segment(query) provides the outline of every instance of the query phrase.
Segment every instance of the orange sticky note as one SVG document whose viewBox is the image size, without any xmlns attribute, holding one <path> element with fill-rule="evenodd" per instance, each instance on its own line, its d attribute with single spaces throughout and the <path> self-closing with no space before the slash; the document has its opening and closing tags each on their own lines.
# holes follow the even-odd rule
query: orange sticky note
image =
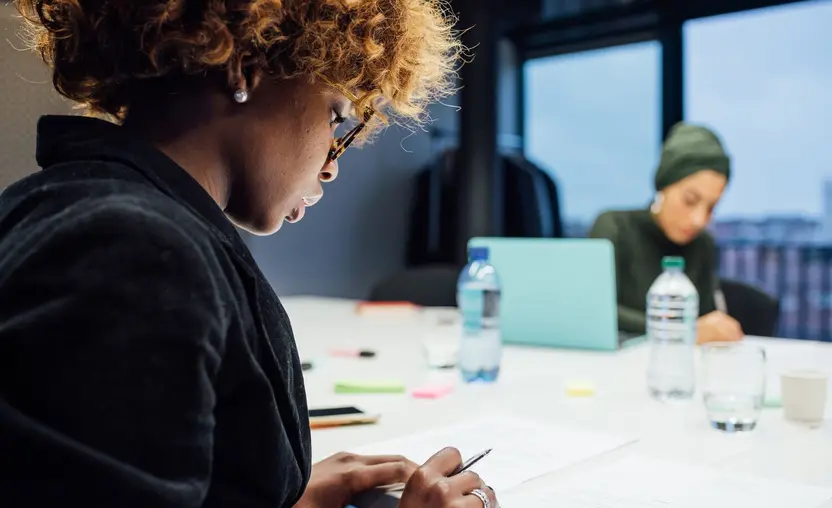
<svg viewBox="0 0 832 508">
<path fill-rule="evenodd" d="M 378 316 L 393 315 L 408 315 L 420 310 L 420 307 L 408 302 L 359 302 L 356 307 L 356 313 L 363 316 L 380 315 Z"/>
</svg>

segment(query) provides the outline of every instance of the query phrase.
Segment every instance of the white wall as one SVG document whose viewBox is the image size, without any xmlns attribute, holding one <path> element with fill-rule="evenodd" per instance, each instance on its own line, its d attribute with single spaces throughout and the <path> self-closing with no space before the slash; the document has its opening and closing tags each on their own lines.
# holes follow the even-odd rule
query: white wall
<svg viewBox="0 0 832 508">
<path fill-rule="evenodd" d="M 67 114 L 72 112 L 72 104 L 58 95 L 53 88 L 49 71 L 47 67 L 36 53 L 26 50 L 22 52 L 23 43 L 17 36 L 21 26 L 15 9 L 0 0 L 0 92 L 0 165 L 0 191 L 7 186 L 38 169 L 35 160 L 36 121 L 42 114 Z"/>
<path fill-rule="evenodd" d="M 408 231 L 412 184 L 414 176 L 432 157 L 429 137 L 424 131 L 407 138 L 409 132 L 392 126 L 378 138 L 374 145 L 349 149 L 339 161 L 339 178 L 325 187 L 325 197 L 319 204 L 308 210 L 303 220 L 296 224 L 285 224 L 278 233 L 270 237 L 251 237 L 247 239 L 254 255 L 265 274 L 279 295 L 307 294 L 359 298 L 366 297 L 374 283 L 403 268 Z M 431 109 L 435 127 L 456 132 L 459 112 L 453 107 L 438 105 Z"/>
</svg>

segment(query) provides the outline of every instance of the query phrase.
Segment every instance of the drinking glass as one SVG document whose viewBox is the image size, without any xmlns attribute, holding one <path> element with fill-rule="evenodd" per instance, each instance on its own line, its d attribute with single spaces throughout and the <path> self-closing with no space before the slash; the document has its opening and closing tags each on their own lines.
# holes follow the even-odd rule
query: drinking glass
<svg viewBox="0 0 832 508">
<path fill-rule="evenodd" d="M 712 343 L 702 347 L 702 382 L 705 408 L 712 427 L 725 432 L 740 432 L 753 430 L 758 423 L 765 394 L 766 358 L 764 348 L 740 343 Z"/>
</svg>

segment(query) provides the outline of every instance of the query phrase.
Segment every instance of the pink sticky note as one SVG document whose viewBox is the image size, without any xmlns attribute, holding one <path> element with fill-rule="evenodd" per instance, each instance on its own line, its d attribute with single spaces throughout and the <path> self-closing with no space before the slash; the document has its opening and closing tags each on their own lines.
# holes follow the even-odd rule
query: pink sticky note
<svg viewBox="0 0 832 508">
<path fill-rule="evenodd" d="M 447 384 L 449 385 L 427 385 L 414 389 L 411 393 L 414 398 L 421 398 L 434 399 L 442 397 L 451 393 L 454 389 L 453 385 Z"/>
<path fill-rule="evenodd" d="M 329 351 L 330 355 L 336 357 L 347 357 L 352 358 L 360 356 L 360 350 L 356 349 L 344 348 L 334 348 Z"/>
</svg>

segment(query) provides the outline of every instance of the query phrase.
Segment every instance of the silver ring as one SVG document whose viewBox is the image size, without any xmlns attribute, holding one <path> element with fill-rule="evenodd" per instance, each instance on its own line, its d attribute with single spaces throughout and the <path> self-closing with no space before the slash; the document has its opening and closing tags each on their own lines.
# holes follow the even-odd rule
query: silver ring
<svg viewBox="0 0 832 508">
<path fill-rule="evenodd" d="M 483 504 L 483 508 L 491 508 L 491 504 L 489 499 L 486 493 L 480 489 L 474 489 L 470 494 L 475 496 L 481 500 Z"/>
</svg>

